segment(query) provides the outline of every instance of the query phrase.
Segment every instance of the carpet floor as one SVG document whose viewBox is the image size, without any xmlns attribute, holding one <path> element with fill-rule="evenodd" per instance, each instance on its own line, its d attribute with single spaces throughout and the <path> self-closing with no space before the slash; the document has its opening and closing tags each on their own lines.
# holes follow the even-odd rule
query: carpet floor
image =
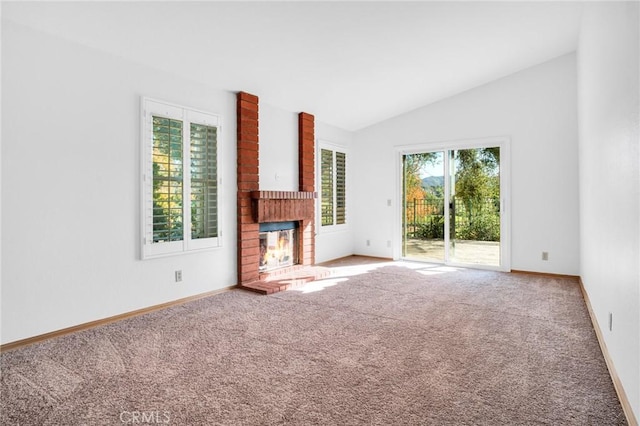
<svg viewBox="0 0 640 426">
<path fill-rule="evenodd" d="M 389 263 L 335 268 L 336 276 L 292 290 L 267 296 L 236 290 L 1 353 L 1 425 L 108 425 L 146 423 L 185 425 L 372 425 L 620 425 L 627 424 L 596 338 L 578 283 L 574 280 L 406 263 Z"/>
</svg>

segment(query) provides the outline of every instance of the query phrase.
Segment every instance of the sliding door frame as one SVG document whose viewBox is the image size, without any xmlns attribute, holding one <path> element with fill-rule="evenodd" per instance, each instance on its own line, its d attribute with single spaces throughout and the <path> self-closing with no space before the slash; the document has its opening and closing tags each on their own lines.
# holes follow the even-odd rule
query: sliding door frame
<svg viewBox="0 0 640 426">
<path fill-rule="evenodd" d="M 494 137 L 436 142 L 406 145 L 399 145 L 395 147 L 396 162 L 396 203 L 394 215 L 393 256 L 394 260 L 403 259 L 403 225 L 402 216 L 404 199 L 403 188 L 403 156 L 409 154 L 444 151 L 444 165 L 446 173 L 450 172 L 449 161 L 447 151 L 481 148 L 500 147 L 500 266 L 469 264 L 464 264 L 448 261 L 450 237 L 449 232 L 445 232 L 445 265 L 504 271 L 511 271 L 511 180 L 511 157 L 510 148 L 511 142 L 509 137 L 502 136 Z M 450 180 L 445 178 L 445 193 L 450 195 Z M 445 215 L 445 230 L 449 230 L 449 215 Z"/>
</svg>

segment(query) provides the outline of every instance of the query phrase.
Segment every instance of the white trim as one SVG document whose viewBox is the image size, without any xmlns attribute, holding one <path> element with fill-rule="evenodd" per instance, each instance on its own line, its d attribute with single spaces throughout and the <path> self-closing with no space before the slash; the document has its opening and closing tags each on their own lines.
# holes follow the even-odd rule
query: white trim
<svg viewBox="0 0 640 426">
<path fill-rule="evenodd" d="M 443 150 L 460 149 L 485 148 L 497 146 L 505 143 L 510 144 L 510 136 L 497 136 L 495 137 L 487 137 L 475 139 L 467 139 L 446 141 L 428 142 L 418 144 L 398 145 L 394 149 L 402 155 L 407 154 L 419 153 L 429 151 L 439 151 Z"/>
<path fill-rule="evenodd" d="M 444 261 L 450 258 L 450 251 L 451 245 L 450 232 L 449 232 L 451 224 L 450 209 L 451 198 L 452 192 L 451 183 L 451 161 L 450 150 L 443 150 L 443 158 L 444 198 L 443 202 L 444 206 L 444 231 Z"/>
<path fill-rule="evenodd" d="M 399 145 L 394 147 L 396 158 L 396 190 L 395 221 L 393 237 L 394 242 L 393 253 L 394 260 L 402 259 L 402 235 L 401 204 L 403 199 L 402 188 L 402 159 L 403 155 L 427 152 L 441 151 L 445 152 L 444 167 L 447 167 L 449 160 L 446 155 L 446 151 L 500 146 L 500 197 L 501 201 L 500 236 L 500 265 L 495 267 L 487 265 L 465 264 L 456 263 L 448 261 L 448 244 L 449 236 L 445 234 L 445 264 L 453 266 L 469 267 L 494 270 L 511 271 L 511 153 L 510 148 L 512 139 L 508 136 L 498 136 L 474 139 L 429 142 L 417 144 Z M 445 205 L 450 193 L 449 184 L 445 178 Z M 448 230 L 448 215 L 445 215 L 445 225 Z"/>
<path fill-rule="evenodd" d="M 336 150 L 341 152 L 348 153 L 349 149 L 347 145 L 342 145 L 337 143 L 331 142 L 324 140 L 318 139 L 316 145 L 318 149 L 322 146 L 331 149 L 335 151 Z"/>
</svg>

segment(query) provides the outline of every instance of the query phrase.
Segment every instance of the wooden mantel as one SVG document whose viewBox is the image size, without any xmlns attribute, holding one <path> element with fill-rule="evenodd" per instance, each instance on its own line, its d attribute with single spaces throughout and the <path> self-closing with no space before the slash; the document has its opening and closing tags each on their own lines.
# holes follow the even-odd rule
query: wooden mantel
<svg viewBox="0 0 640 426">
<path fill-rule="evenodd" d="M 256 223 L 313 220 L 314 216 L 314 201 L 317 196 L 317 192 L 297 191 L 251 191 L 253 218 Z"/>
</svg>

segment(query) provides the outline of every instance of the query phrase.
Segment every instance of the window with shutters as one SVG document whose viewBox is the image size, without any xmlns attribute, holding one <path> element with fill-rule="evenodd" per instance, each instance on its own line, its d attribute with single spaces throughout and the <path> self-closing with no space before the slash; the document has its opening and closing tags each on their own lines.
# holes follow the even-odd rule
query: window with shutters
<svg viewBox="0 0 640 426">
<path fill-rule="evenodd" d="M 146 98 L 142 98 L 142 113 L 142 258 L 148 258 L 220 246 L 220 233 L 218 215 L 219 186 L 218 159 L 220 128 L 220 118 L 216 115 Z"/>
<path fill-rule="evenodd" d="M 320 184 L 319 209 L 321 229 L 334 229 L 338 227 L 346 225 L 347 221 L 346 202 L 346 183 L 347 155 L 344 149 L 321 143 L 319 157 L 319 180 Z"/>
</svg>

